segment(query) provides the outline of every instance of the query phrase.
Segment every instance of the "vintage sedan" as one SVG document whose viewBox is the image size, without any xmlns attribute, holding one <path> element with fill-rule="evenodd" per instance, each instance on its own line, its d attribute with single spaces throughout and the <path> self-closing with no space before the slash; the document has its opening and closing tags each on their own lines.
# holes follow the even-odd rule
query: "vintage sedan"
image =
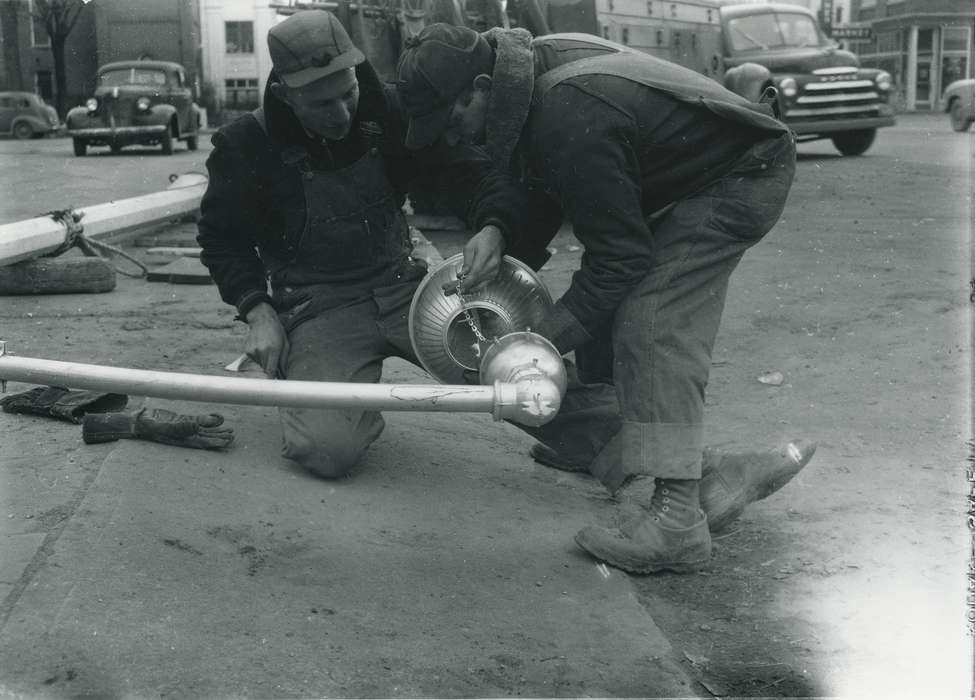
<svg viewBox="0 0 975 700">
<path fill-rule="evenodd" d="M 951 126 L 955 132 L 966 132 L 975 119 L 975 79 L 965 79 L 952 82 L 946 89 L 944 94 L 943 103 L 946 112 L 949 113 Z"/>
<path fill-rule="evenodd" d="M 139 60 L 106 64 L 97 71 L 95 93 L 84 105 L 71 109 L 65 119 L 68 135 L 72 137 L 75 156 L 84 156 L 91 145 L 108 145 L 114 153 L 125 146 L 139 144 L 161 144 L 163 154 L 172 154 L 174 141 L 184 140 L 190 150 L 197 150 L 202 111 L 195 103 L 182 66 L 171 62 Z"/>
<path fill-rule="evenodd" d="M 59 123 L 57 112 L 34 93 L 24 92 L 0 92 L 0 134 L 9 135 L 19 139 L 37 138 L 58 129 Z"/>
</svg>

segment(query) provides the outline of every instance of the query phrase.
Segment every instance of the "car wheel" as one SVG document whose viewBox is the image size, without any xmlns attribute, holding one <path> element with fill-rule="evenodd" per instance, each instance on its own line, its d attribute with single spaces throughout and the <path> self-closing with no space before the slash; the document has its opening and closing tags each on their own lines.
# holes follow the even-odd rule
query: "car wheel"
<svg viewBox="0 0 975 700">
<path fill-rule="evenodd" d="M 850 156 L 856 156 L 861 155 L 867 151 L 874 141 L 876 134 L 876 129 L 859 130 L 839 133 L 831 137 L 833 144 L 843 155 Z"/>
<path fill-rule="evenodd" d="M 168 128 L 161 140 L 162 150 L 163 155 L 173 155 L 173 140 L 172 131 Z"/>
<path fill-rule="evenodd" d="M 81 157 L 86 155 L 87 144 L 84 140 L 77 138 L 73 138 L 73 148 L 75 156 Z"/>
<path fill-rule="evenodd" d="M 34 130 L 30 124 L 22 121 L 18 123 L 14 126 L 13 133 L 14 137 L 21 140 L 25 140 L 33 138 L 34 134 Z"/>
<path fill-rule="evenodd" d="M 950 111 L 950 118 L 952 129 L 956 132 L 964 132 L 968 130 L 972 121 L 964 117 L 964 110 L 960 100 L 956 99 L 952 103 Z"/>
<path fill-rule="evenodd" d="M 188 150 L 193 151 L 198 150 L 198 138 L 197 134 L 192 136 L 189 136 L 186 140 Z"/>
</svg>

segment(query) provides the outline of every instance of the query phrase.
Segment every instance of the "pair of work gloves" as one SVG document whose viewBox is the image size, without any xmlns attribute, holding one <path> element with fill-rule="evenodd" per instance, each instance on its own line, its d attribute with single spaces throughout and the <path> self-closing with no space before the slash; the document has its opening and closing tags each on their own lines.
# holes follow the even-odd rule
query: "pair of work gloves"
<svg viewBox="0 0 975 700">
<path fill-rule="evenodd" d="M 201 449 L 224 449 L 234 441 L 233 428 L 223 426 L 224 418 L 219 414 L 185 415 L 162 409 L 142 409 L 135 411 L 122 411 L 128 403 L 128 396 L 120 394 L 73 390 L 54 386 L 36 388 L 0 399 L 0 406 L 5 412 L 50 417 L 76 424 L 81 423 L 84 443 L 93 444 L 128 438 L 147 440 L 169 445 Z"/>
</svg>

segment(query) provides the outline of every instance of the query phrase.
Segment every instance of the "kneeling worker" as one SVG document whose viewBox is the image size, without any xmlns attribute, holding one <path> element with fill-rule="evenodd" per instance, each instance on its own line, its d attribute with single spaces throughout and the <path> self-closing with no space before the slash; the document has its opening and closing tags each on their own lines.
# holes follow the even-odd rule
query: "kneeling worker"
<svg viewBox="0 0 975 700">
<path fill-rule="evenodd" d="M 383 85 L 334 15 L 320 9 L 295 13 L 269 30 L 268 41 L 273 67 L 260 108 L 221 128 L 213 137 L 214 149 L 208 159 L 209 185 L 201 204 L 198 240 L 202 248 L 201 260 L 208 268 L 224 301 L 234 306 L 249 328 L 244 351 L 261 365 L 269 377 L 335 382 L 379 382 L 383 360 L 394 355 L 418 364 L 408 336 L 408 312 L 413 293 L 426 272 L 426 265 L 410 257 L 412 242 L 401 207 L 413 175 L 438 168 L 448 199 L 462 204 L 458 212 L 474 230 L 501 235 L 519 206 L 517 181 L 496 171 L 480 148 L 450 149 L 465 160 L 462 170 L 452 166 L 444 153 L 414 153 L 404 148 L 407 119 L 397 105 L 395 89 Z M 319 476 L 332 478 L 346 475 L 385 427 L 379 412 L 352 409 L 318 410 L 282 408 L 283 454 Z"/>
</svg>

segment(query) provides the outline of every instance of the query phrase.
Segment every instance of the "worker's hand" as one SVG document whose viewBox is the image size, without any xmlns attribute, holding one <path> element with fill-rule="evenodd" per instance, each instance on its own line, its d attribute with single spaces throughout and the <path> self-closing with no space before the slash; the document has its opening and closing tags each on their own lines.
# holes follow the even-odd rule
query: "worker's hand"
<svg viewBox="0 0 975 700">
<path fill-rule="evenodd" d="M 499 273 L 504 251 L 505 242 L 500 229 L 492 224 L 483 228 L 468 241 L 463 250 L 464 259 L 459 275 L 460 282 L 444 283 L 443 288 L 447 294 L 456 292 L 459 286 L 462 293 L 470 293 L 496 278 Z"/>
<path fill-rule="evenodd" d="M 262 367 L 267 377 L 272 378 L 284 377 L 284 367 L 289 353 L 289 345 L 286 333 L 273 307 L 266 302 L 257 305 L 247 313 L 246 319 L 249 329 L 243 352 Z"/>
</svg>

